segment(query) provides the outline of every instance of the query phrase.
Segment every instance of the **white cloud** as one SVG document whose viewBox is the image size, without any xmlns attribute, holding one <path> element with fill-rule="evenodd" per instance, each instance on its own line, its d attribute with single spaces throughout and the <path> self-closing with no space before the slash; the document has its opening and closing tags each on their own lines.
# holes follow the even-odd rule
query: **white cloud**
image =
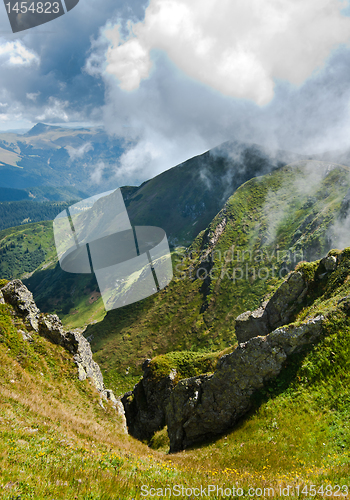
<svg viewBox="0 0 350 500">
<path fill-rule="evenodd" d="M 96 166 L 93 171 L 90 175 L 90 179 L 91 183 L 96 184 L 100 184 L 102 179 L 103 173 L 106 167 L 105 163 L 102 161 L 100 161 Z"/>
<path fill-rule="evenodd" d="M 48 100 L 48 104 L 45 108 L 43 113 L 39 116 L 36 117 L 37 121 L 41 121 L 60 120 L 64 122 L 69 122 L 69 117 L 65 109 L 69 107 L 69 101 L 61 101 L 58 99 L 50 96 Z"/>
<path fill-rule="evenodd" d="M 24 46 L 22 42 L 18 41 L 8 42 L 0 44 L 0 58 L 5 60 L 5 64 L 12 66 L 29 66 L 33 64 L 39 64 L 40 60 L 38 55 L 35 52 L 28 49 Z"/>
<path fill-rule="evenodd" d="M 90 143 L 92 142 L 87 142 L 78 148 L 74 148 L 71 146 L 67 146 L 66 149 L 69 155 L 70 159 L 70 160 L 74 161 L 74 160 L 83 158 L 87 152 L 88 152 L 94 149 L 92 144 Z"/>
<path fill-rule="evenodd" d="M 121 89 L 130 91 L 138 88 L 141 81 L 149 76 L 152 67 L 151 54 L 152 49 L 163 49 L 172 61 L 189 76 L 209 86 L 225 95 L 252 100 L 260 105 L 266 105 L 273 97 L 275 79 L 284 79 L 296 85 L 303 83 L 315 69 L 320 68 L 333 49 L 340 44 L 348 42 L 350 37 L 350 19 L 340 15 L 345 3 L 340 0 L 267 0 L 240 0 L 233 2 L 229 0 L 164 0 L 151 0 L 146 10 L 144 22 L 129 23 L 130 33 L 126 40 L 121 39 L 119 26 L 109 27 L 105 31 L 105 37 L 111 42 L 106 54 L 106 64 L 103 71 L 116 77 Z M 87 67 L 93 74 L 93 61 L 90 57 Z"/>
</svg>

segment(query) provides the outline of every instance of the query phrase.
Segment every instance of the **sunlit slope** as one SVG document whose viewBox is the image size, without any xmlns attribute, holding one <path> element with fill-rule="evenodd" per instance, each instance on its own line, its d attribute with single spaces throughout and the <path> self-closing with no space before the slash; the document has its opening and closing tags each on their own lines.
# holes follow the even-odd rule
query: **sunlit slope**
<svg viewBox="0 0 350 500">
<path fill-rule="evenodd" d="M 349 296 L 350 253 L 348 248 L 342 255 L 336 271 L 323 277 L 318 262 L 301 266 L 310 281 L 309 292 L 296 320 L 321 313 L 328 317 L 323 339 L 315 346 L 310 346 L 307 351 L 290 359 L 279 377 L 256 395 L 254 409 L 236 428 L 215 440 L 203 444 L 198 448 L 171 456 L 163 454 L 169 448 L 163 431 L 152 440 L 153 451 L 122 433 L 119 420 L 105 402 L 100 407 L 98 395 L 88 382 L 78 382 L 76 368 L 68 352 L 31 332 L 33 343 L 25 340 L 26 328 L 9 305 L 0 305 L 0 435 L 0 492 L 5 500 L 20 496 L 25 500 L 32 498 L 40 500 L 50 497 L 60 499 L 140 499 L 142 485 L 158 488 L 180 484 L 187 488 L 228 485 L 234 486 L 248 496 L 248 488 L 274 488 L 276 498 L 281 498 L 280 489 L 290 485 L 308 491 L 312 483 L 325 490 L 345 492 L 349 479 L 349 362 L 349 300 L 340 300 Z M 316 498 L 324 497 L 321 489 Z M 211 498 L 220 498 L 220 493 Z"/>
<path fill-rule="evenodd" d="M 217 351 L 228 347 L 235 342 L 234 327 L 236 318 L 240 313 L 257 308 L 261 303 L 265 295 L 271 293 L 284 276 L 300 261 L 323 257 L 331 247 L 346 246 L 342 239 L 347 222 L 347 196 L 350 186 L 349 172 L 347 168 L 312 162 L 285 167 L 268 175 L 250 180 L 238 189 L 208 227 L 195 240 L 189 251 L 182 254 L 179 250 L 173 255 L 175 278 L 165 290 L 143 301 L 108 313 L 103 322 L 88 327 L 86 334 L 91 339 L 93 348 L 110 386 L 119 394 L 140 372 L 143 360 L 161 353 L 177 350 L 194 350 Z"/>
<path fill-rule="evenodd" d="M 282 151 L 268 151 L 259 146 L 244 144 L 232 141 L 224 144 L 204 154 L 193 158 L 161 174 L 138 187 L 123 187 L 122 192 L 132 225 L 145 225 L 158 226 L 165 230 L 171 245 L 190 243 L 200 230 L 206 227 L 222 207 L 227 198 L 244 182 L 252 177 L 283 166 L 287 160 L 296 156 Z M 46 312 L 57 312 L 65 324 L 82 327 L 86 324 L 102 319 L 104 312 L 102 301 L 99 296 L 96 280 L 92 277 L 64 273 L 59 269 L 46 261 L 38 268 L 31 268 L 30 272 L 37 270 L 33 277 L 26 283 L 33 292 L 40 307 Z M 12 277 L 18 277 L 15 273 Z"/>
<path fill-rule="evenodd" d="M 145 489 L 170 487 L 197 488 L 213 485 L 211 499 L 223 498 L 219 489 L 216 494 L 216 487 L 234 487 L 239 496 L 253 497 L 251 488 L 266 488 L 266 495 L 285 498 L 280 490 L 289 486 L 307 496 L 312 484 L 317 486 L 317 492 L 308 496 L 323 498 L 331 492 L 346 493 L 350 478 L 349 455 L 350 434 L 349 419 L 350 330 L 348 301 L 337 302 L 349 294 L 350 253 L 348 248 L 343 254 L 336 271 L 325 278 L 319 276 L 319 264 L 302 265 L 310 280 L 309 294 L 296 320 L 303 320 L 306 316 L 321 313 L 328 317 L 323 339 L 303 353 L 290 358 L 280 376 L 256 395 L 254 409 L 236 427 L 217 439 L 174 455 L 166 455 L 168 444 L 164 431 L 157 434 L 151 444 L 154 450 L 124 434 L 119 419 L 106 402 L 100 407 L 98 394 L 87 381 L 78 382 L 76 366 L 68 352 L 31 332 L 33 343 L 23 339 L 28 330 L 9 305 L 0 304 L 0 496 L 5 500 L 16 498 L 43 500 L 49 498 L 68 500 L 127 500 L 144 498 Z"/>
<path fill-rule="evenodd" d="M 343 493 L 347 495 L 346 485 L 349 479 L 350 409 L 349 404 L 350 388 L 350 354 L 349 350 L 350 330 L 350 280 L 350 247 L 342 251 L 332 249 L 329 254 L 336 264 L 336 268 L 327 272 L 322 261 L 298 264 L 297 270 L 303 274 L 308 284 L 307 292 L 293 319 L 293 324 L 297 326 L 311 318 L 322 315 L 322 333 L 318 340 L 306 346 L 298 353 L 288 357 L 280 374 L 253 395 L 253 409 L 223 436 L 197 445 L 185 455 L 195 466 L 205 457 L 211 459 L 215 465 L 214 470 L 221 471 L 226 465 L 226 475 L 243 480 L 247 476 L 241 472 L 244 468 L 251 484 L 264 477 L 267 484 L 274 480 L 293 488 L 309 477 L 309 488 L 313 476 L 323 477 L 323 494 L 320 479 L 318 495 L 321 499 L 328 484 L 328 493 L 338 484 Z M 189 355 L 173 353 L 154 358 L 151 364 L 153 378 L 164 377 L 174 368 L 184 377 L 194 376 L 198 369 L 198 357 L 193 356 L 193 363 L 188 363 Z M 151 444 L 154 448 L 166 450 L 170 446 L 164 429 L 152 437 Z M 229 456 L 233 466 L 227 466 Z"/>
</svg>

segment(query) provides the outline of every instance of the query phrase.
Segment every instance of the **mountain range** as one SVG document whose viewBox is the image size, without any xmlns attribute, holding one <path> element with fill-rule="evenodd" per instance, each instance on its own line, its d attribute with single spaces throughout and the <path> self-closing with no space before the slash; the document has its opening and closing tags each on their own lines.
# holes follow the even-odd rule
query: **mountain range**
<svg viewBox="0 0 350 500">
<path fill-rule="evenodd" d="M 24 134 L 6 133 L 0 133 L 0 187 L 16 189 L 41 188 L 51 187 L 51 197 L 54 188 L 68 188 L 90 194 L 96 194 L 96 183 L 102 191 L 107 190 L 106 185 L 114 175 L 116 161 L 124 150 L 125 145 L 120 139 L 109 137 L 103 130 L 90 128 L 82 129 L 72 129 L 38 123 L 31 130 Z M 32 198 L 36 197 L 36 192 L 29 190 L 29 194 Z M 103 166 L 101 173 L 97 173 L 98 165 Z"/>
<path fill-rule="evenodd" d="M 311 485 L 325 485 L 315 493 L 321 498 L 335 485 L 346 494 L 350 465 L 349 390 L 349 284 L 350 174 L 346 151 L 316 157 L 304 156 L 231 141 L 189 160 L 140 185 L 121 188 L 132 225 L 158 225 L 166 230 L 171 245 L 174 278 L 166 288 L 145 300 L 105 313 L 95 276 L 64 273 L 57 262 L 51 221 L 24 222 L 0 232 L 0 279 L 0 310 L 0 357 L 1 363 L 0 438 L 0 490 L 5 498 L 78 498 L 82 500 L 100 500 L 104 498 L 143 498 L 140 487 L 155 487 L 163 497 L 165 485 L 233 485 L 246 495 L 250 486 L 273 489 L 276 496 L 284 496 L 281 489 L 290 483 L 312 497 Z M 88 347 L 80 332 L 91 344 L 94 360 L 99 366 L 106 385 L 118 396 L 122 396 L 130 431 L 144 443 L 126 435 L 120 415 L 80 370 L 86 356 L 74 339 L 78 338 Z M 26 137 L 37 144 L 37 152 L 45 148 L 41 138 L 64 133 L 41 124 Z M 22 277 L 43 313 L 58 313 L 70 332 L 64 332 L 58 317 L 40 313 L 23 284 L 8 279 Z M 243 402 L 246 413 L 230 417 L 224 413 Z M 54 201 L 60 212 L 74 200 Z M 55 207 L 26 200 L 12 203 L 32 203 L 51 209 Z M 208 429 L 216 418 L 224 424 Z M 301 280 L 303 285 L 296 295 L 292 292 Z M 273 319 L 273 312 L 280 311 L 276 325 Z M 303 335 L 302 349 L 294 350 Z M 7 292 L 20 288 L 22 295 Z M 163 421 L 166 416 L 170 441 Z M 39 323 L 33 332 L 32 318 Z"/>
</svg>

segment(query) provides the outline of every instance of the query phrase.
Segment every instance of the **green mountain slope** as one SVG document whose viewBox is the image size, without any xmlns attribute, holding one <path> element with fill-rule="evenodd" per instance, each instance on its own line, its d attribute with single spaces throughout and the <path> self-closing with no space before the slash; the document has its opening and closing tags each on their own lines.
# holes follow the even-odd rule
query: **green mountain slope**
<svg viewBox="0 0 350 500">
<path fill-rule="evenodd" d="M 75 201 L 65 202 L 42 202 L 42 203 L 30 201 L 14 201 L 10 202 L 0 202 L 0 232 L 4 229 L 10 228 L 22 225 L 54 219 L 62 210 L 71 205 Z"/>
<path fill-rule="evenodd" d="M 252 179 L 239 188 L 214 219 L 206 231 L 201 232 L 187 252 L 178 252 L 173 254 L 175 277 L 165 290 L 143 301 L 108 313 L 101 323 L 88 327 L 86 334 L 91 340 L 96 357 L 103 369 L 109 383 L 117 393 L 125 389 L 129 379 L 131 384 L 140 373 L 143 360 L 165 352 L 182 350 L 211 351 L 227 348 L 235 342 L 233 334 L 236 317 L 244 311 L 256 309 L 266 295 L 270 294 L 281 281 L 300 261 L 323 257 L 330 248 L 338 246 L 347 223 L 347 198 L 350 186 L 349 168 L 316 162 L 300 162 L 259 178 Z"/>
<path fill-rule="evenodd" d="M 86 381 L 80 383 L 71 355 L 61 347 L 30 331 L 10 304 L 0 304 L 0 495 L 5 500 L 16 498 L 42 500 L 48 498 L 86 500 L 142 499 L 151 488 L 158 488 L 159 496 L 168 496 L 175 484 L 184 488 L 184 495 L 196 497 L 198 492 L 195 488 L 213 486 L 210 498 L 222 498 L 221 488 L 231 488 L 225 496 L 253 497 L 254 492 L 248 488 L 258 488 L 256 495 L 283 498 L 290 495 L 320 498 L 340 495 L 346 498 L 350 475 L 349 347 L 350 343 L 349 298 L 350 249 L 337 255 L 338 267 L 325 277 L 319 263 L 301 265 L 310 282 L 308 295 L 297 316 L 297 322 L 321 312 L 328 318 L 321 341 L 289 359 L 279 377 L 254 395 L 254 408 L 235 428 L 214 440 L 208 441 L 197 447 L 170 456 L 166 454 L 168 443 L 164 431 L 159 432 L 151 442 L 152 449 L 122 433 L 121 426 L 113 410 L 105 403 L 100 407 L 98 392 Z M 29 333 L 33 339 L 30 343 L 25 338 Z"/>
<path fill-rule="evenodd" d="M 131 221 L 133 225 L 157 225 L 166 231 L 171 245 L 189 245 L 201 230 L 205 229 L 227 200 L 238 187 L 251 178 L 270 172 L 285 165 L 290 162 L 303 157 L 283 151 L 270 151 L 258 145 L 229 141 L 203 154 L 190 159 L 144 183 L 130 194 L 125 193 L 126 204 Z"/>
<path fill-rule="evenodd" d="M 166 230 L 170 243 L 174 245 L 191 242 L 201 229 L 205 228 L 220 209 L 227 198 L 242 182 L 260 173 L 278 168 L 288 159 L 295 156 L 285 152 L 269 152 L 258 146 L 230 142 L 192 159 L 165 172 L 138 187 L 126 186 L 122 190 L 132 225 L 156 225 Z M 38 271 L 27 283 L 33 292 L 40 307 L 46 312 L 57 312 L 66 324 L 73 326 L 82 326 L 87 323 L 99 320 L 104 316 L 104 309 L 94 277 L 79 276 L 63 273 L 52 259 L 53 240 L 52 233 L 46 235 L 42 243 L 36 238 L 37 245 L 31 248 L 32 253 L 39 251 L 42 259 L 44 250 L 49 256 L 39 263 L 34 259 L 28 259 L 19 266 L 16 264 L 12 269 L 8 262 L 13 263 L 16 256 L 4 258 L 2 267 L 5 277 L 21 278 L 34 271 Z M 0 215 L 3 211 L 3 224 L 11 222 L 13 225 L 47 218 L 45 211 L 50 209 L 51 219 L 65 206 L 57 204 L 26 204 L 22 202 L 16 205 L 0 204 Z M 47 194 L 47 189 L 36 188 L 30 189 L 31 195 Z M 37 141 L 41 136 L 42 128 L 38 129 Z M 58 133 L 55 129 L 50 135 Z M 44 226 L 49 233 L 49 226 Z"/>
</svg>

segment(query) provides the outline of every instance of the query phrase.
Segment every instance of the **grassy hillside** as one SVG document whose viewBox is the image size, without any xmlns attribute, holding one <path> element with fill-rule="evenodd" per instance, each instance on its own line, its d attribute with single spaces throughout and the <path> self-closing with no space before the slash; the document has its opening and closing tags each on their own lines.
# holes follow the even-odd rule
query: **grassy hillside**
<svg viewBox="0 0 350 500">
<path fill-rule="evenodd" d="M 201 229 L 205 228 L 220 209 L 229 195 L 244 181 L 260 173 L 280 167 L 291 155 L 284 152 L 269 152 L 258 146 L 229 142 L 204 154 L 194 158 L 163 173 L 138 187 L 126 186 L 122 188 L 123 194 L 132 225 L 158 225 L 166 230 L 170 244 L 185 243 L 191 242 Z M 81 327 L 88 323 L 95 322 L 104 317 L 104 309 L 94 277 L 70 275 L 61 271 L 52 257 L 53 241 L 50 227 L 45 225 L 47 233 L 41 243 L 40 238 L 34 239 L 36 246 L 31 248 L 34 257 L 10 251 L 3 259 L 2 271 L 6 277 L 23 277 L 33 272 L 37 271 L 26 283 L 33 292 L 40 307 L 46 312 L 57 312 L 65 324 L 76 327 Z M 54 203 L 32 204 L 23 202 L 18 204 L 0 204 L 0 216 L 3 210 L 3 223 L 13 225 L 47 218 L 49 212 L 53 218 L 65 205 Z M 35 138 L 44 148 L 42 134 L 57 137 L 65 131 L 40 127 L 35 132 Z M 31 195 L 41 196 L 47 193 L 47 188 L 30 189 Z M 16 241 L 18 229 L 14 229 L 14 238 Z M 67 131 L 66 140 L 71 138 Z"/>
<path fill-rule="evenodd" d="M 240 313 L 257 308 L 263 300 L 300 261 L 322 257 L 339 242 L 339 228 L 346 219 L 344 200 L 350 187 L 349 171 L 341 166 L 329 169 L 329 165 L 310 162 L 286 167 L 268 175 L 250 180 L 239 188 L 212 222 L 207 230 L 200 233 L 188 251 L 173 253 L 175 277 L 165 290 L 143 301 L 108 313 L 102 322 L 88 327 L 85 335 L 91 340 L 96 359 L 103 369 L 105 377 L 117 394 L 130 387 L 141 371 L 143 359 L 168 352 L 181 350 L 203 352 L 220 351 L 235 343 L 234 331 L 235 319 Z"/>
<path fill-rule="evenodd" d="M 25 225 L 13 228 L 6 229 L 0 232 L 0 272 L 2 277 L 8 279 L 15 278 L 21 278 L 29 274 L 39 267 L 46 263 L 54 262 L 56 255 L 52 231 L 52 222 L 46 221 L 38 223 Z"/>
<path fill-rule="evenodd" d="M 318 263 L 300 266 L 310 279 L 309 293 L 295 321 L 321 313 L 327 316 L 323 337 L 318 344 L 291 358 L 278 378 L 256 394 L 254 408 L 234 429 L 219 438 L 175 455 L 167 455 L 167 439 L 163 430 L 152 439 L 151 448 L 123 434 L 120 422 L 112 409 L 105 403 L 100 407 L 98 395 L 88 382 L 78 382 L 76 368 L 67 352 L 32 333 L 33 342 L 25 341 L 21 332 L 26 333 L 25 327 L 9 305 L 0 304 L 0 393 L 0 497 L 6 500 L 15 498 L 40 500 L 50 498 L 69 500 L 112 500 L 120 498 L 127 500 L 145 498 L 140 493 L 155 488 L 170 489 L 177 485 L 186 489 L 214 485 L 210 498 L 216 499 L 224 497 L 218 488 L 236 488 L 236 497 L 252 498 L 251 488 L 258 488 L 256 496 L 272 496 L 272 488 L 276 499 L 290 496 L 280 491 L 289 486 L 291 495 L 305 497 L 346 496 L 350 475 L 350 428 L 349 424 L 350 346 L 349 299 L 338 301 L 350 295 L 350 248 L 343 252 L 336 271 L 324 277 Z M 196 490 L 185 491 L 181 498 L 196 497 Z M 174 355 L 170 363 L 179 361 Z M 184 376 L 187 368 L 182 363 Z"/>
</svg>

